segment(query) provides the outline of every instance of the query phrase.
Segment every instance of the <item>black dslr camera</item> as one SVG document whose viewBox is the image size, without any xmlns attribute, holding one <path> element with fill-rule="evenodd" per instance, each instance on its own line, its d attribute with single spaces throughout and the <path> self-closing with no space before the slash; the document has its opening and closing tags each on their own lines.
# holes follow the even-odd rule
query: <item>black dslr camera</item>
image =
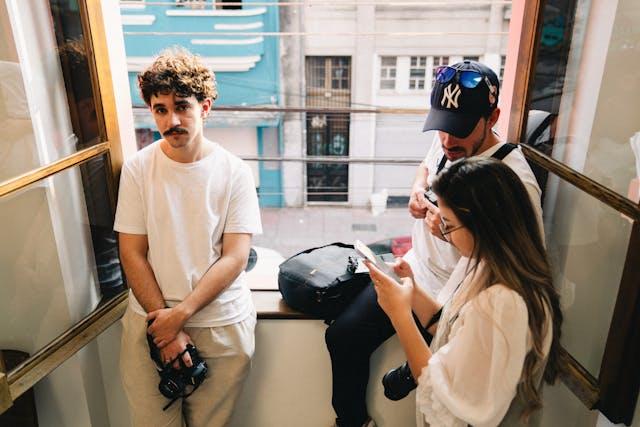
<svg viewBox="0 0 640 427">
<path fill-rule="evenodd" d="M 382 382 L 384 389 L 384 395 L 389 399 L 393 401 L 397 401 L 402 399 L 408 395 L 411 391 L 417 387 L 417 385 L 409 367 L 408 362 L 406 362 L 398 368 L 396 368 L 389 371 L 382 377 Z"/>
<path fill-rule="evenodd" d="M 206 362 L 199 355 L 196 348 L 192 345 L 188 344 L 185 350 L 174 359 L 166 364 L 162 362 L 160 351 L 153 341 L 153 337 L 147 333 L 147 341 L 149 346 L 151 359 L 155 362 L 160 378 L 158 388 L 162 395 L 171 400 L 163 409 L 164 411 L 179 398 L 185 398 L 192 394 L 202 383 L 205 380 L 208 369 Z M 191 367 L 186 366 L 181 357 L 188 352 L 193 363 Z M 173 365 L 176 359 L 181 367 L 175 368 Z"/>
</svg>

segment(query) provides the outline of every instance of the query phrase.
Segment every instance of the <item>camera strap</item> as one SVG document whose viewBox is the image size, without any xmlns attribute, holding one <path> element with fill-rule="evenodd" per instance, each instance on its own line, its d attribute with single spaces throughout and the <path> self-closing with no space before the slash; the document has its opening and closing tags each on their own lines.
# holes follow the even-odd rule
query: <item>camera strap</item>
<svg viewBox="0 0 640 427">
<path fill-rule="evenodd" d="M 182 358 L 185 353 L 189 353 L 192 360 L 192 364 L 203 363 L 200 358 L 195 347 L 191 345 L 187 345 L 185 349 L 172 360 L 162 367 L 162 372 L 167 372 L 173 368 L 173 363 L 178 362 L 181 369 L 189 369 Z M 163 408 L 163 411 L 167 409 L 177 400 L 181 398 L 183 399 L 188 397 L 197 390 L 204 380 L 204 375 L 199 375 L 197 376 L 191 376 L 189 385 L 193 388 L 187 393 L 182 393 L 169 401 Z"/>
</svg>

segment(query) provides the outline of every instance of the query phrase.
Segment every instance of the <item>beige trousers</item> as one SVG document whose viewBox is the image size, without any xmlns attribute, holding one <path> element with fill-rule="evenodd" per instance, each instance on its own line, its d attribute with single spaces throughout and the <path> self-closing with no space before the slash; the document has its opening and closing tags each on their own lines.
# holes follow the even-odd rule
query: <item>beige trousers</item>
<svg viewBox="0 0 640 427">
<path fill-rule="evenodd" d="M 242 322 L 220 327 L 185 328 L 186 333 L 190 335 L 200 355 L 208 365 L 207 378 L 193 394 L 185 399 L 180 399 L 173 403 L 165 412 L 161 409 L 170 401 L 158 391 L 159 376 L 150 355 L 146 337 L 146 319 L 128 308 L 122 320 L 123 332 L 120 359 L 120 369 L 124 387 L 129 403 L 133 425 L 137 427 L 221 427 L 226 425 L 231 417 L 234 405 L 241 391 L 243 383 L 248 373 L 255 345 L 254 333 L 256 322 L 255 313 Z"/>
</svg>

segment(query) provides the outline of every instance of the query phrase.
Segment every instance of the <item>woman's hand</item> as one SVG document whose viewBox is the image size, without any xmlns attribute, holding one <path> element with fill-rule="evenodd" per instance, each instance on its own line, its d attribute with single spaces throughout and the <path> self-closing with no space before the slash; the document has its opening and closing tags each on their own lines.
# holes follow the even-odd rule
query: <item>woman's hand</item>
<svg viewBox="0 0 640 427">
<path fill-rule="evenodd" d="M 381 271 L 369 261 L 364 261 L 368 268 L 378 296 L 378 303 L 388 316 L 393 320 L 395 317 L 411 313 L 411 307 L 414 284 L 412 279 L 408 277 L 402 278 L 402 285 L 389 276 Z"/>
</svg>

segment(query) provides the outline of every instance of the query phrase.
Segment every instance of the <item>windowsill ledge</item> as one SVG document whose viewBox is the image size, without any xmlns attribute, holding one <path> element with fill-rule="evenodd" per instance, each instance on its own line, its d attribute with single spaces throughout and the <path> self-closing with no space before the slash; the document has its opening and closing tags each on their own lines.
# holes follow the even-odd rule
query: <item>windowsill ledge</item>
<svg viewBox="0 0 640 427">
<path fill-rule="evenodd" d="M 298 320 L 320 320 L 292 309 L 284 301 L 279 291 L 275 290 L 252 290 L 252 297 L 257 313 L 258 319 L 275 319 Z"/>
</svg>

